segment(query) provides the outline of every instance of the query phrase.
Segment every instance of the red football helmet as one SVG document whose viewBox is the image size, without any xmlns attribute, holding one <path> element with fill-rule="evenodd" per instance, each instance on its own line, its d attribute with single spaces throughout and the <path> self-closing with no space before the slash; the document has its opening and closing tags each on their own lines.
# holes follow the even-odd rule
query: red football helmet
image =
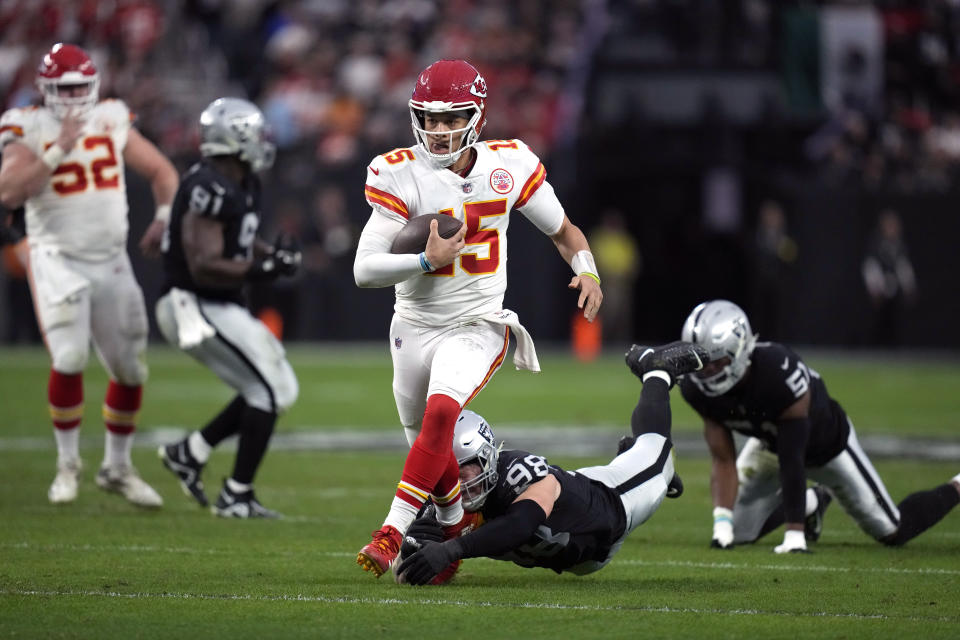
<svg viewBox="0 0 960 640">
<path fill-rule="evenodd" d="M 418 77 L 409 105 L 415 138 L 429 157 L 441 166 L 449 166 L 466 150 L 476 143 L 485 123 L 487 85 L 481 74 L 470 64 L 463 60 L 439 60 L 426 68 Z M 467 127 L 450 131 L 450 152 L 443 154 L 430 153 L 426 137 L 428 133 L 424 127 L 424 113 L 458 112 L 466 110 L 468 122 Z M 459 146 L 455 148 L 454 141 L 459 134 Z"/>
<path fill-rule="evenodd" d="M 38 69 L 37 85 L 43 96 L 45 106 L 49 108 L 57 118 L 63 118 L 70 109 L 81 115 L 94 107 L 98 101 L 99 77 L 96 67 L 88 54 L 81 48 L 70 44 L 56 43 L 44 57 Z M 67 88 L 73 88 L 86 86 L 86 92 L 81 95 L 73 95 Z"/>
</svg>

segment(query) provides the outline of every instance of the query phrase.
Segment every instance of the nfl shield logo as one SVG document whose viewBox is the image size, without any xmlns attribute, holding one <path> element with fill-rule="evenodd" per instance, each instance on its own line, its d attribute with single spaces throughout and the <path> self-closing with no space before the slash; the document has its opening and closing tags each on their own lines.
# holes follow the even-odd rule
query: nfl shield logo
<svg viewBox="0 0 960 640">
<path fill-rule="evenodd" d="M 399 350 L 401 348 L 402 344 L 402 338 L 400 337 L 395 337 L 394 341 L 395 347 L 395 348 Z"/>
<path fill-rule="evenodd" d="M 462 188 L 463 192 L 468 194 L 472 192 L 473 188 L 472 184 L 468 182 L 464 182 L 466 183 L 463 183 Z"/>
</svg>

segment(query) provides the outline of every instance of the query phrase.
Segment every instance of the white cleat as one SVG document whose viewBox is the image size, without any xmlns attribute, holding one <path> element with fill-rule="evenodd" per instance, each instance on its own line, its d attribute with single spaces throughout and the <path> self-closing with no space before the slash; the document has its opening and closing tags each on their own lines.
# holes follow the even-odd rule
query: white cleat
<svg viewBox="0 0 960 640">
<path fill-rule="evenodd" d="M 51 503 L 56 504 L 63 504 L 72 502 L 76 500 L 78 492 L 78 484 L 79 474 L 82 468 L 82 461 L 79 458 L 57 463 L 57 473 L 48 491 L 48 498 Z"/>
<path fill-rule="evenodd" d="M 131 503 L 141 507 L 156 508 L 162 506 L 163 500 L 157 492 L 140 478 L 137 472 L 132 466 L 101 467 L 96 476 L 96 485 L 105 491 L 121 494 Z"/>
</svg>

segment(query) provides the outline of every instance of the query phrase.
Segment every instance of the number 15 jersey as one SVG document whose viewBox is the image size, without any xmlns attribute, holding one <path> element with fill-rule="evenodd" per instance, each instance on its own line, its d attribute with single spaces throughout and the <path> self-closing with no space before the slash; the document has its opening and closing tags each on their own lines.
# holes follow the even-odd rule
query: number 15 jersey
<svg viewBox="0 0 960 640">
<path fill-rule="evenodd" d="M 40 193 L 27 199 L 25 203 L 25 213 L 27 233 L 31 246 L 51 246 L 72 257 L 98 261 L 105 260 L 125 250 L 128 231 L 128 207 L 124 174 L 123 152 L 131 124 L 131 115 L 126 105 L 120 100 L 103 100 L 86 114 L 82 133 L 73 149 L 67 153 Z M 0 119 L 0 148 L 11 142 L 23 144 L 39 157 L 56 141 L 61 125 L 48 109 L 40 106 L 7 110 Z"/>
<path fill-rule="evenodd" d="M 489 140 L 475 144 L 476 162 L 466 177 L 436 166 L 425 157 L 420 146 L 398 149 L 375 158 L 368 168 L 365 195 L 375 214 L 403 222 L 419 215 L 434 213 L 450 215 L 466 223 L 465 249 L 453 263 L 429 273 L 417 275 L 397 284 L 395 311 L 401 317 L 416 324 L 431 326 L 443 325 L 501 310 L 506 287 L 507 231 L 511 210 L 518 210 L 546 235 L 558 232 L 564 219 L 564 211 L 546 177 L 545 168 L 534 153 L 520 140 Z"/>
</svg>

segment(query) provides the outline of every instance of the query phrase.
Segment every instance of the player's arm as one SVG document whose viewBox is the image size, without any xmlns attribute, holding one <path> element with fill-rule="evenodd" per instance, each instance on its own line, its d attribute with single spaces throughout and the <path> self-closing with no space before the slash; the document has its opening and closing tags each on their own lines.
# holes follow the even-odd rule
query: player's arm
<svg viewBox="0 0 960 640">
<path fill-rule="evenodd" d="M 712 460 L 710 484 L 714 508 L 714 529 L 711 544 L 713 548 L 730 549 L 733 544 L 733 509 L 738 489 L 738 477 L 736 467 L 736 452 L 734 440 L 731 431 L 712 419 L 704 418 L 704 435 Z"/>
<path fill-rule="evenodd" d="M 775 549 L 778 553 L 792 551 L 806 550 L 804 534 L 804 522 L 806 503 L 806 484 L 805 463 L 806 451 L 810 430 L 809 410 L 811 393 L 807 391 L 781 414 L 777 421 L 777 447 L 780 477 L 785 515 L 785 536 L 784 543 Z"/>
<path fill-rule="evenodd" d="M 497 557 L 515 549 L 529 540 L 540 525 L 545 522 L 561 492 L 560 482 L 551 473 L 532 484 L 519 495 L 502 516 L 488 521 L 482 526 L 465 535 L 439 543 L 428 543 L 416 553 L 404 560 L 398 568 L 398 574 L 403 575 L 408 583 L 416 585 L 426 584 L 450 564 L 460 559 L 476 557 Z"/>
<path fill-rule="evenodd" d="M 579 290 L 578 307 L 583 309 L 585 318 L 592 322 L 599 310 L 603 297 L 598 272 L 587 240 L 583 232 L 564 215 L 560 229 L 550 236 L 562 257 L 571 267 L 576 274 L 571 280 L 568 287 Z"/>
<path fill-rule="evenodd" d="M 182 243 L 187 264 L 194 282 L 203 287 L 228 289 L 236 287 L 249 280 L 266 280 L 285 274 L 271 258 L 248 260 L 238 260 L 224 257 L 223 225 L 219 220 L 201 215 L 192 209 L 184 217 L 182 223 Z"/>
<path fill-rule="evenodd" d="M 22 206 L 27 199 L 40 193 L 65 156 L 73 149 L 82 132 L 83 122 L 69 112 L 61 121 L 61 129 L 55 142 L 38 156 L 27 146 L 15 141 L 9 143 L 4 146 L 0 174 L 0 203 L 11 210 Z"/>
<path fill-rule="evenodd" d="M 390 250 L 394 239 L 403 227 L 405 222 L 382 214 L 374 210 L 360 235 L 354 265 L 354 274 L 357 287 L 370 288 L 391 286 L 415 276 L 449 264 L 456 256 L 456 250 L 448 250 L 443 255 L 449 258 L 445 263 L 437 256 L 437 264 L 430 263 L 426 266 L 418 254 L 393 254 Z M 463 243 L 463 231 L 450 239 L 443 239 L 437 234 L 436 223 L 432 222 L 426 251 L 426 255 L 436 255 L 437 247 L 456 246 L 458 241 L 461 247 Z M 452 252 L 452 256 L 446 255 Z"/>
<path fill-rule="evenodd" d="M 159 256 L 162 238 L 170 215 L 170 209 L 179 181 L 175 167 L 158 148 L 135 129 L 131 128 L 128 133 L 128 138 L 123 153 L 125 163 L 149 181 L 156 207 L 155 217 L 140 240 L 139 246 L 144 255 L 154 257 Z"/>
</svg>

